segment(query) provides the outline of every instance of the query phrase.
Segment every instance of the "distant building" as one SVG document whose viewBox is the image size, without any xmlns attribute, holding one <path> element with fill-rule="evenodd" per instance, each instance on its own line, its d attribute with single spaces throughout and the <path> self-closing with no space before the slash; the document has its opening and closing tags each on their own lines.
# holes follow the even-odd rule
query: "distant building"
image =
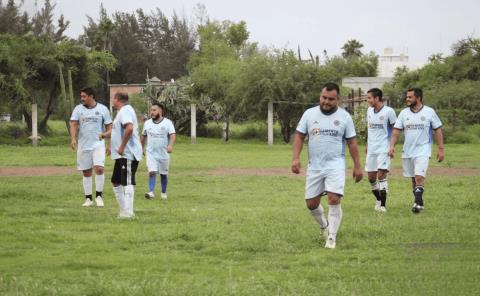
<svg viewBox="0 0 480 296">
<path fill-rule="evenodd" d="M 114 95 L 118 92 L 124 92 L 130 95 L 134 94 L 143 93 L 148 84 L 149 84 L 154 87 L 161 87 L 175 82 L 167 81 L 162 81 L 156 77 L 151 78 L 151 79 L 147 77 L 147 83 L 143 84 L 109 84 L 110 102 L 110 106 L 112 106 L 112 102 Z"/>
<path fill-rule="evenodd" d="M 399 67 L 408 66 L 409 62 L 409 56 L 402 53 L 398 55 L 394 53 L 392 48 L 389 47 L 384 49 L 384 54 L 379 56 L 378 77 L 394 77 L 395 70 Z"/>
<path fill-rule="evenodd" d="M 346 77 L 342 79 L 342 86 L 348 87 L 352 89 L 356 92 L 360 89 L 364 95 L 369 89 L 374 88 L 383 88 L 383 85 L 387 82 L 389 82 L 393 79 L 390 77 Z"/>
</svg>

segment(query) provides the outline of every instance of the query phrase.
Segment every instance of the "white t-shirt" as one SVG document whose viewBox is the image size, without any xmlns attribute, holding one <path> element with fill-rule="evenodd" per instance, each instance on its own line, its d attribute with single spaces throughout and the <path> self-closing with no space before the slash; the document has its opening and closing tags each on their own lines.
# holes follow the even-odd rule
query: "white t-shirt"
<svg viewBox="0 0 480 296">
<path fill-rule="evenodd" d="M 169 143 L 169 135 L 175 133 L 175 129 L 172 121 L 164 117 L 160 122 L 156 122 L 151 119 L 146 121 L 143 128 L 142 135 L 147 136 L 147 142 L 146 149 L 148 156 L 155 159 L 162 160 L 169 159 L 170 155 L 167 151 L 167 147 Z"/>
<path fill-rule="evenodd" d="M 377 113 L 372 106 L 367 109 L 368 138 L 367 140 L 368 148 L 367 154 L 371 155 L 374 154 L 389 153 L 390 141 L 392 130 L 391 126 L 396 122 L 396 115 L 394 110 L 390 107 L 384 105 Z"/>
<path fill-rule="evenodd" d="M 111 137 L 111 158 L 115 160 L 115 159 L 124 158 L 131 160 L 135 160 L 140 161 L 142 158 L 142 149 L 139 137 L 138 126 L 137 118 L 134 109 L 129 105 L 124 105 L 118 112 L 113 122 Z M 133 131 L 131 136 L 125 148 L 123 156 L 118 154 L 117 150 L 121 144 L 122 140 L 125 130 L 124 125 L 129 123 L 133 125 Z"/>
<path fill-rule="evenodd" d="M 306 110 L 303 115 L 298 125 L 296 130 L 301 133 L 308 135 L 308 155 L 309 161 L 308 166 L 308 170 L 314 171 L 341 170 L 345 170 L 345 151 L 346 139 L 356 138 L 356 134 L 352 118 L 348 112 L 339 107 L 333 114 L 325 114 L 321 111 L 319 105 Z"/>
<path fill-rule="evenodd" d="M 70 121 L 77 121 L 79 126 L 78 145 L 78 150 L 94 150 L 100 147 L 104 147 L 105 143 L 103 139 L 99 141 L 99 134 L 105 131 L 105 125 L 111 124 L 112 122 L 108 108 L 100 103 L 96 103 L 95 107 L 89 108 L 81 104 L 77 105 L 74 109 L 71 116 Z"/>
<path fill-rule="evenodd" d="M 402 154 L 402 158 L 413 158 L 421 156 L 431 157 L 431 152 L 433 140 L 433 130 L 441 127 L 442 123 L 434 110 L 429 107 L 424 105 L 419 111 L 413 112 L 409 107 L 401 111 L 395 124 L 394 128 L 404 131 L 404 135 L 405 137 Z"/>
</svg>

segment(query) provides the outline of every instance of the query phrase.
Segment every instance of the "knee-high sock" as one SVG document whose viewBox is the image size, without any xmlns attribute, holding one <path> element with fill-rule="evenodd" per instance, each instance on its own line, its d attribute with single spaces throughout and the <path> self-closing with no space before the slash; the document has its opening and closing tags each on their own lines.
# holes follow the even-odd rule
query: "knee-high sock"
<svg viewBox="0 0 480 296">
<path fill-rule="evenodd" d="M 386 206 L 386 202 L 388 190 L 388 186 L 387 179 L 382 179 L 384 180 L 379 180 L 379 190 L 381 199 L 381 206 Z"/>
<path fill-rule="evenodd" d="M 166 193 L 168 181 L 168 175 L 162 174 L 160 176 L 161 181 L 162 193 Z"/>
<path fill-rule="evenodd" d="M 120 185 L 116 187 L 113 187 L 114 194 L 118 203 L 119 207 L 120 214 L 122 214 L 124 211 L 125 207 L 124 188 L 122 185 Z"/>
<path fill-rule="evenodd" d="M 322 228 L 326 228 L 328 223 L 324 215 L 324 211 L 322 206 L 320 203 L 319 205 L 316 209 L 310 210 L 311 215 L 320 226 Z"/>
<path fill-rule="evenodd" d="M 105 175 L 103 174 L 99 175 L 95 175 L 95 185 L 97 194 L 103 192 L 104 187 Z"/>
<path fill-rule="evenodd" d="M 149 192 L 153 192 L 155 188 L 156 184 L 156 175 L 149 175 Z"/>
<path fill-rule="evenodd" d="M 415 202 L 417 205 L 424 206 L 423 199 L 424 187 L 420 185 L 417 185 L 413 191 L 413 193 L 415 197 Z"/>
<path fill-rule="evenodd" d="M 83 183 L 84 191 L 85 196 L 89 196 L 90 199 L 92 195 L 92 177 L 85 177 L 84 175 L 83 179 Z"/>
<path fill-rule="evenodd" d="M 372 192 L 374 195 L 377 201 L 380 201 L 381 199 L 380 193 L 379 190 L 379 184 L 376 179 L 374 182 L 370 182 Z"/>
<path fill-rule="evenodd" d="M 329 238 L 336 240 L 336 235 L 340 226 L 342 218 L 342 212 L 341 205 L 339 204 L 337 205 L 329 205 L 329 209 L 328 218 L 329 224 L 328 228 L 329 232 Z"/>
<path fill-rule="evenodd" d="M 132 185 L 126 185 L 128 186 L 124 186 L 125 190 L 125 209 L 128 215 L 134 215 L 134 186 Z"/>
</svg>

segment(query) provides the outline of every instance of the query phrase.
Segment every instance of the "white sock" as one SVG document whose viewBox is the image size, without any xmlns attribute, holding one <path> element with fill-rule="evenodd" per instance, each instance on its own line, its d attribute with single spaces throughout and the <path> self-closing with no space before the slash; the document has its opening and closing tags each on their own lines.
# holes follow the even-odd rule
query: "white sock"
<svg viewBox="0 0 480 296">
<path fill-rule="evenodd" d="M 125 190 L 125 207 L 126 211 L 129 215 L 133 215 L 134 213 L 134 186 L 132 185 L 126 185 L 128 186 L 124 186 Z"/>
<path fill-rule="evenodd" d="M 83 179 L 83 183 L 84 191 L 85 195 L 92 195 L 92 177 L 85 177 L 84 175 Z"/>
<path fill-rule="evenodd" d="M 310 210 L 311 215 L 320 226 L 322 228 L 328 227 L 327 226 L 328 223 L 324 215 L 324 211 L 323 208 L 321 204 L 319 204 L 319 205 L 316 209 L 312 210 Z"/>
<path fill-rule="evenodd" d="M 120 185 L 116 187 L 113 187 L 114 194 L 118 203 L 119 207 L 120 213 L 124 213 L 123 212 L 125 208 L 124 188 L 124 187 Z"/>
<path fill-rule="evenodd" d="M 329 205 L 329 209 L 328 218 L 329 224 L 328 228 L 329 232 L 329 239 L 337 240 L 336 239 L 336 235 L 340 226 L 342 218 L 342 212 L 341 205 L 339 204 L 337 205 Z"/>
<path fill-rule="evenodd" d="M 99 175 L 95 175 L 95 183 L 96 191 L 99 192 L 103 192 L 104 186 L 105 175 L 103 174 Z"/>
<path fill-rule="evenodd" d="M 388 186 L 387 179 L 382 179 L 384 180 L 379 180 L 379 190 L 384 190 L 388 192 Z"/>
<path fill-rule="evenodd" d="M 371 190 L 377 190 L 381 189 L 379 187 L 379 183 L 376 181 L 378 180 L 374 181 L 373 183 L 370 183 L 371 187 Z"/>
</svg>

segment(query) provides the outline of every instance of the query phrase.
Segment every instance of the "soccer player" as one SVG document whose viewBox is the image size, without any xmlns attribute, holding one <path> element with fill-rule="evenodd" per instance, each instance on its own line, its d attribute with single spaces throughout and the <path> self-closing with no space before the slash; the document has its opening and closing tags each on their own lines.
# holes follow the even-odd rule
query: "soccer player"
<svg viewBox="0 0 480 296">
<path fill-rule="evenodd" d="M 327 83 L 322 88 L 320 99 L 320 105 L 309 109 L 305 111 L 296 129 L 293 146 L 293 156 L 291 168 L 292 172 L 298 174 L 301 167 L 300 156 L 305 138 L 308 134 L 308 164 L 305 191 L 306 204 L 316 222 L 320 225 L 320 233 L 326 240 L 325 248 L 336 248 L 336 237 L 342 219 L 341 198 L 344 194 L 345 176 L 345 143 L 347 144 L 354 163 L 353 176 L 357 183 L 362 179 L 363 173 L 361 168 L 354 124 L 350 114 L 343 109 L 339 107 L 339 97 L 340 91 L 338 85 L 334 83 Z M 325 194 L 328 199 L 329 208 L 328 215 L 328 222 L 325 217 L 320 200 Z"/>
<path fill-rule="evenodd" d="M 95 169 L 95 185 L 96 191 L 95 196 L 95 200 L 97 207 L 104 207 L 104 202 L 102 196 L 105 178 L 104 175 L 105 153 L 110 154 L 110 148 L 105 148 L 105 140 L 97 138 L 99 133 L 111 130 L 111 126 L 112 122 L 108 108 L 101 104 L 96 102 L 93 88 L 85 87 L 80 92 L 81 103 L 74 108 L 70 120 L 70 128 L 71 148 L 77 151 L 77 169 L 83 171 L 83 184 L 85 197 L 85 201 L 82 206 L 87 207 L 94 205 L 92 194 L 92 170 Z M 79 129 L 78 144 L 77 141 L 77 127 Z"/>
<path fill-rule="evenodd" d="M 412 209 L 412 213 L 419 213 L 424 210 L 424 203 L 423 198 L 425 178 L 427 171 L 432 148 L 432 133 L 438 146 L 437 159 L 440 163 L 444 158 L 442 124 L 435 111 L 422 103 L 423 93 L 420 88 L 411 88 L 407 90 L 406 103 L 408 107 L 401 111 L 394 126 L 390 146 L 390 157 L 393 158 L 395 152 L 394 147 L 397 141 L 400 131 L 404 130 L 404 140 L 402 156 L 403 170 L 403 176 L 411 178 L 413 187 L 414 203 Z"/>
<path fill-rule="evenodd" d="M 168 119 L 164 117 L 165 112 L 165 108 L 160 102 L 154 102 L 150 109 L 150 114 L 151 118 L 145 122 L 142 133 L 141 139 L 142 147 L 145 147 L 146 142 L 146 159 L 149 176 L 149 192 L 145 193 L 145 197 L 148 199 L 152 199 L 155 197 L 154 192 L 156 181 L 156 174 L 160 173 L 161 189 L 161 199 L 167 199 L 167 192 L 168 174 L 170 159 L 170 153 L 172 153 L 175 140 L 175 129 L 173 123 Z"/>
<path fill-rule="evenodd" d="M 135 111 L 129 103 L 129 99 L 128 94 L 120 92 L 114 95 L 113 101 L 113 105 L 118 112 L 113 122 L 111 134 L 107 133 L 100 134 L 101 138 L 111 137 L 111 158 L 115 161 L 114 168 L 111 180 L 115 196 L 119 205 L 119 218 L 130 218 L 134 217 L 134 194 L 135 176 L 139 161 L 142 159 L 142 149 L 139 136 L 137 119 Z"/>
<path fill-rule="evenodd" d="M 390 165 L 389 149 L 390 145 L 390 138 L 393 126 L 396 120 L 396 116 L 395 112 L 391 107 L 385 106 L 382 97 L 382 91 L 377 88 L 372 88 L 367 93 L 367 102 L 369 106 L 367 110 L 367 122 L 368 126 L 367 141 L 367 153 L 365 167 L 371 187 L 373 193 L 376 199 L 375 211 L 386 212 L 386 204 L 388 188 L 387 177 Z"/>
</svg>

